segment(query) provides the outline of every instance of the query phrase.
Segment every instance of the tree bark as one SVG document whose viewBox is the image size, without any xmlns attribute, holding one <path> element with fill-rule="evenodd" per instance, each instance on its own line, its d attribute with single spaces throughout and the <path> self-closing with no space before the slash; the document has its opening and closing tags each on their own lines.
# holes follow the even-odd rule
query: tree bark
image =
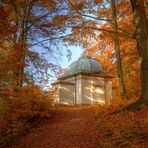
<svg viewBox="0 0 148 148">
<path fill-rule="evenodd" d="M 125 86 L 124 81 L 122 67 L 120 52 L 119 40 L 118 35 L 116 32 L 114 41 L 115 50 L 116 60 L 117 66 L 117 70 L 119 82 L 120 89 L 121 95 L 124 99 L 127 99 Z M 116 11 L 115 0 L 111 0 L 112 13 L 113 21 L 114 28 L 117 33 L 118 30 L 118 26 L 117 21 Z"/>
<path fill-rule="evenodd" d="M 148 105 L 148 26 L 145 9 L 144 4 L 144 0 L 131 0 L 131 2 L 133 10 L 134 17 L 133 17 L 136 29 L 135 32 L 135 36 L 137 43 L 137 48 L 139 51 L 139 52 L 141 59 L 141 94 L 139 99 L 138 100 L 127 107 L 128 109 L 140 107 L 143 103 L 143 105 Z"/>
<path fill-rule="evenodd" d="M 24 3 L 24 7 L 21 10 L 23 11 L 19 12 L 23 14 L 18 18 L 18 13 L 19 13 L 17 9 L 17 6 L 14 1 L 10 1 L 10 3 L 15 13 L 15 19 L 16 25 L 18 29 L 18 31 L 14 37 L 14 44 L 21 46 L 21 49 L 18 49 L 17 53 L 18 57 L 17 55 L 16 60 L 19 63 L 25 63 L 26 50 L 28 30 L 27 31 L 28 23 L 28 16 L 30 15 L 31 7 L 30 5 L 33 5 L 34 0 L 30 0 L 32 1 L 27 1 Z M 15 90 L 17 87 L 21 87 L 23 86 L 24 78 L 23 79 L 24 75 L 24 67 L 22 67 L 18 69 L 16 68 L 14 71 L 14 75 L 16 83 L 16 86 L 14 86 Z M 17 35 L 19 31 L 19 35 L 17 37 Z M 15 48 L 14 50 L 16 50 Z M 18 6 L 19 8 L 19 5 Z"/>
</svg>

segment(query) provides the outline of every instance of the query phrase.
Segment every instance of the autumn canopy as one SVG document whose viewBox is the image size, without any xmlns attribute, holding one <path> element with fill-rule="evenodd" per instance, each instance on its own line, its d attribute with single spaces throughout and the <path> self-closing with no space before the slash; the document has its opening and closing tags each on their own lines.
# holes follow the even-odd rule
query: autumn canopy
<svg viewBox="0 0 148 148">
<path fill-rule="evenodd" d="M 112 74 L 114 78 L 112 81 L 113 85 L 116 89 L 115 104 L 121 107 L 117 112 L 132 110 L 136 110 L 141 107 L 148 105 L 148 0 L 94 0 L 92 1 L 84 0 L 2 0 L 0 2 L 0 126 L 0 136 L 3 137 L 0 143 L 6 143 L 7 139 L 11 140 L 19 133 L 20 129 L 24 131 L 24 127 L 36 119 L 44 116 L 49 117 L 51 112 L 50 113 L 52 99 L 55 92 L 49 86 L 52 79 L 59 76 L 62 70 L 59 59 L 66 55 L 68 59 L 72 56 L 70 47 L 79 47 L 83 49 L 82 56 L 87 56 L 99 62 L 103 67 L 104 72 Z M 127 104 L 124 107 L 119 105 L 123 103 Z M 48 91 L 44 90 L 48 87 Z"/>
</svg>

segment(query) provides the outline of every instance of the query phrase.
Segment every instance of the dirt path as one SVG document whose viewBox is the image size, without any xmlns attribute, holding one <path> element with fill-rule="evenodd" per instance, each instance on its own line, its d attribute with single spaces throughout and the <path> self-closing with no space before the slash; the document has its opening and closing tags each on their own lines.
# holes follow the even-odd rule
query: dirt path
<svg viewBox="0 0 148 148">
<path fill-rule="evenodd" d="M 51 119 L 45 123 L 34 129 L 33 129 L 31 133 L 25 136 L 18 142 L 14 145 L 11 147 L 16 148 L 99 148 L 99 146 L 97 142 L 99 139 L 99 135 L 94 118 L 94 108 L 92 107 L 86 106 L 83 106 L 79 107 L 62 107 L 58 108 L 54 115 L 53 119 Z"/>
</svg>

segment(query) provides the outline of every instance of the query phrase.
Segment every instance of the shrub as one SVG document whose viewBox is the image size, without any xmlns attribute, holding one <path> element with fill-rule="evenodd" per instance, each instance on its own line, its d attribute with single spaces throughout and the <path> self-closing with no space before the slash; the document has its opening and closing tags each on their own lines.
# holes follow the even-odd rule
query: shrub
<svg viewBox="0 0 148 148">
<path fill-rule="evenodd" d="M 50 117 L 51 113 L 51 101 L 50 96 L 46 97 L 38 87 L 32 86 L 25 86 L 27 87 L 18 88 L 16 92 L 13 92 L 13 94 L 11 97 L 4 99 L 0 99 L 0 145 L 5 145 L 6 143 L 8 144 L 15 138 L 29 129 L 33 125 L 38 121 L 44 118 L 44 119 Z"/>
</svg>

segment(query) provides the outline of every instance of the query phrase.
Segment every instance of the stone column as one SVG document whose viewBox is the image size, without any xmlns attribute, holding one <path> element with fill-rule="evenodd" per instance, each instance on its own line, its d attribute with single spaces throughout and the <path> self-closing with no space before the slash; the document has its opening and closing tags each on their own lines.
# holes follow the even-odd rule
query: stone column
<svg viewBox="0 0 148 148">
<path fill-rule="evenodd" d="M 112 81 L 110 79 L 106 78 L 105 79 L 105 103 L 108 105 L 112 103 Z"/>
<path fill-rule="evenodd" d="M 76 78 L 75 86 L 76 84 L 75 89 L 76 89 L 75 94 L 76 104 L 82 104 L 82 84 L 81 75 L 77 75 Z"/>
</svg>

